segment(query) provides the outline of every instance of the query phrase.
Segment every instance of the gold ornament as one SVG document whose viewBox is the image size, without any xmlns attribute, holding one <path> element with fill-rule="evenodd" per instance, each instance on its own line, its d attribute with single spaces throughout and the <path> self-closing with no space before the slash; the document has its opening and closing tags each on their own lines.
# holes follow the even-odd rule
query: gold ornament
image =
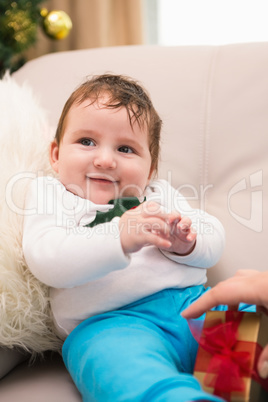
<svg viewBox="0 0 268 402">
<path fill-rule="evenodd" d="M 40 13 L 43 18 L 43 29 L 47 36 L 53 39 L 60 40 L 65 38 L 69 34 L 71 29 L 72 29 L 72 22 L 69 16 L 63 11 L 59 10 L 55 10 L 48 12 L 48 10 L 44 9 L 42 9 Z"/>
</svg>

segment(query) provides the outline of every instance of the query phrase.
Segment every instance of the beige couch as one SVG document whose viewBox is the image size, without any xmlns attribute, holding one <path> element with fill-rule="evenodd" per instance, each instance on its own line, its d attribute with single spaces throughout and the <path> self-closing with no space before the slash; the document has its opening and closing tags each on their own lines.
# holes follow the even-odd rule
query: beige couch
<svg viewBox="0 0 268 402">
<path fill-rule="evenodd" d="M 240 268 L 264 270 L 268 267 L 267 249 L 268 245 L 268 43 L 256 43 L 212 47 L 174 47 L 140 46 L 94 49 L 51 54 L 29 62 L 13 75 L 18 83 L 27 82 L 40 98 L 42 106 L 49 111 L 50 124 L 55 127 L 63 105 L 70 92 L 88 75 L 110 72 L 130 75 L 138 79 L 147 87 L 164 122 L 162 138 L 162 157 L 159 176 L 170 180 L 174 186 L 186 194 L 192 204 L 217 216 L 225 226 L 227 240 L 225 252 L 217 266 L 209 271 L 209 286 L 232 275 Z M 56 355 L 30 367 L 25 362 L 16 367 L 0 381 L 0 402 L 23 401 L 55 402 L 73 402 L 81 399 L 62 363 L 60 356 Z M 15 365 L 17 357 L 9 355 L 10 367 Z"/>
</svg>

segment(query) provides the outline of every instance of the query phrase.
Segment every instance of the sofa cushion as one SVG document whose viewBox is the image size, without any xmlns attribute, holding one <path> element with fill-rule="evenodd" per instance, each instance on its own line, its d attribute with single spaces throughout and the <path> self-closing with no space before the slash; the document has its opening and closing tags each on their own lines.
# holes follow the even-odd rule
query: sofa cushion
<svg viewBox="0 0 268 402">
<path fill-rule="evenodd" d="M 19 364 L 30 358 L 30 357 L 29 353 L 25 352 L 22 348 L 18 349 L 13 348 L 13 349 L 2 347 L 0 347 L 0 379 L 2 378 L 8 373 L 15 367 Z"/>
</svg>

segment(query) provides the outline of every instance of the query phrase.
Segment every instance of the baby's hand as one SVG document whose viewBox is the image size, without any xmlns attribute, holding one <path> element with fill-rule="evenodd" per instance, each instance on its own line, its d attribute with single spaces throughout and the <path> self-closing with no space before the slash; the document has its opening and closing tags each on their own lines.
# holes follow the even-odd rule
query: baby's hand
<svg viewBox="0 0 268 402">
<path fill-rule="evenodd" d="M 168 224 L 169 218 L 169 214 L 162 212 L 161 206 L 157 203 L 149 201 L 143 203 L 136 208 L 125 212 L 121 217 L 119 222 L 119 226 L 121 243 L 124 253 L 127 254 L 135 252 L 148 245 L 153 245 L 159 248 L 168 249 L 173 245 L 169 239 L 170 235 L 170 230 L 172 226 Z"/>
<path fill-rule="evenodd" d="M 186 255 L 190 254 L 193 250 L 195 246 L 197 233 L 195 231 L 192 227 L 192 222 L 190 218 L 185 216 L 186 217 L 181 217 L 181 215 L 176 212 L 169 214 L 170 235 L 169 239 L 171 243 L 171 246 L 165 250 L 170 251 L 180 255 Z"/>
</svg>

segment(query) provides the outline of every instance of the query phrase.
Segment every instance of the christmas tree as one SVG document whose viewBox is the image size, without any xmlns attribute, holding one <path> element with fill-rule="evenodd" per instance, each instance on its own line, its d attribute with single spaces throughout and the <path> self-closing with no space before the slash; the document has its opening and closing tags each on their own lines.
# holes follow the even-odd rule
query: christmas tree
<svg viewBox="0 0 268 402">
<path fill-rule="evenodd" d="M 39 5 L 43 0 L 18 0 L 14 1 L 6 0 L 0 0 L 0 75 L 2 75 L 7 68 L 12 72 L 19 68 L 25 61 L 22 53 L 36 42 L 37 28 L 41 18 Z"/>
<path fill-rule="evenodd" d="M 45 9 L 41 9 L 40 4 L 45 0 L 0 0 L 0 78 L 7 69 L 11 72 L 15 71 L 25 63 L 25 58 L 22 53 L 35 43 L 37 39 L 37 29 L 40 24 L 43 28 L 45 33 L 49 38 L 56 39 L 64 39 L 69 33 L 72 27 L 72 23 L 70 17 L 63 11 L 56 10 L 49 12 Z"/>
</svg>

